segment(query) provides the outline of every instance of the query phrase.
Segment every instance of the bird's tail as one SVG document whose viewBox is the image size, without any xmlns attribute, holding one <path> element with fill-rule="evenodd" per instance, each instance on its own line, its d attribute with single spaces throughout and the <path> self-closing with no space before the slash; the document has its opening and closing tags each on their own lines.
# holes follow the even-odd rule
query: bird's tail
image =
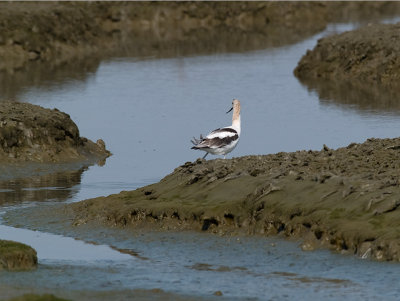
<svg viewBox="0 0 400 301">
<path fill-rule="evenodd" d="M 193 138 L 191 141 L 195 146 L 202 142 L 204 138 L 203 138 L 202 134 L 200 134 L 200 138 L 198 139 L 194 137 Z"/>
</svg>

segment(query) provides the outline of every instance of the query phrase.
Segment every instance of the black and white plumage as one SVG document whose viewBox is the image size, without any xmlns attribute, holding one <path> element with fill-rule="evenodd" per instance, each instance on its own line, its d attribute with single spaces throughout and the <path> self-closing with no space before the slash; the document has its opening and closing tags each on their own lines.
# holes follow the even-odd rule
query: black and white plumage
<svg viewBox="0 0 400 301">
<path fill-rule="evenodd" d="M 205 137 L 200 134 L 200 139 L 194 138 L 190 141 L 195 145 L 191 148 L 205 151 L 206 153 L 203 158 L 203 159 L 210 153 L 216 155 L 224 155 L 224 160 L 227 153 L 231 152 L 236 146 L 239 140 L 240 136 L 241 129 L 240 112 L 240 103 L 238 99 L 234 99 L 232 103 L 232 108 L 226 113 L 229 113 L 233 108 L 232 126 L 217 129 L 211 132 Z"/>
</svg>

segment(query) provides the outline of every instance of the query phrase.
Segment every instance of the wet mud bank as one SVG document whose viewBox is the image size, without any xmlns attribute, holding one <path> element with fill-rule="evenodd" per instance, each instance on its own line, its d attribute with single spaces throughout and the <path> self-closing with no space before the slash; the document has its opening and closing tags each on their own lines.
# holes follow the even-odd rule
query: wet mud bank
<svg viewBox="0 0 400 301">
<path fill-rule="evenodd" d="M 323 91 L 328 81 L 337 85 L 345 86 L 348 81 L 352 83 L 354 89 L 359 89 L 366 86 L 383 87 L 389 97 L 384 97 L 384 100 L 394 95 L 388 95 L 387 89 L 394 89 L 399 92 L 399 77 L 400 59 L 398 55 L 400 47 L 400 41 L 399 37 L 400 23 L 395 24 L 371 24 L 356 30 L 330 36 L 320 39 L 314 49 L 308 51 L 299 62 L 294 73 L 302 82 L 311 87 L 319 87 Z"/>
<path fill-rule="evenodd" d="M 397 172 L 400 167 L 400 138 L 392 139 L 369 139 L 361 144 L 352 143 L 348 146 L 334 150 L 326 146 L 320 151 L 301 151 L 260 156 L 249 156 L 227 160 L 200 160 L 180 166 L 158 183 L 132 191 L 124 191 L 118 194 L 86 200 L 78 203 L 67 205 L 68 210 L 74 213 L 74 225 L 100 222 L 109 226 L 128 227 L 140 229 L 181 230 L 188 229 L 223 234 L 236 233 L 274 235 L 304 239 L 303 250 L 311 250 L 318 247 L 327 247 L 339 251 L 379 260 L 400 261 L 399 215 L 400 177 Z"/>
<path fill-rule="evenodd" d="M 46 109 L 39 106 L 26 103 L 13 102 L 9 101 L 2 101 L 0 104 L 0 162 L 9 164 L 18 163 L 26 163 L 33 162 L 48 163 L 86 161 L 94 160 L 98 161 L 103 160 L 111 154 L 106 150 L 104 142 L 100 139 L 95 143 L 79 135 L 79 130 L 75 123 L 71 120 L 69 115 L 56 109 Z"/>
</svg>

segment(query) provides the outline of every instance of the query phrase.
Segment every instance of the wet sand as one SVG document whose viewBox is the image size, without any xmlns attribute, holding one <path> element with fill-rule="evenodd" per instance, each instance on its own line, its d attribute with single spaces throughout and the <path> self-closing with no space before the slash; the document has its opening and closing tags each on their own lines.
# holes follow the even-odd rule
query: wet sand
<svg viewBox="0 0 400 301">
<path fill-rule="evenodd" d="M 279 234 L 289 237 L 299 237 L 304 239 L 303 249 L 310 250 L 319 247 L 328 247 L 345 253 L 356 254 L 364 258 L 392 261 L 400 261 L 400 242 L 398 232 L 400 181 L 398 174 L 400 154 L 400 139 L 369 139 L 365 142 L 333 150 L 326 146 L 320 151 L 301 151 L 261 156 L 248 156 L 226 160 L 201 160 L 181 166 L 158 183 L 132 191 L 124 191 L 119 194 L 87 200 L 66 206 L 75 213 L 74 225 L 99 222 L 112 227 L 126 227 L 139 229 L 178 230 L 188 229 L 222 234 L 237 233 L 273 235 Z"/>
</svg>

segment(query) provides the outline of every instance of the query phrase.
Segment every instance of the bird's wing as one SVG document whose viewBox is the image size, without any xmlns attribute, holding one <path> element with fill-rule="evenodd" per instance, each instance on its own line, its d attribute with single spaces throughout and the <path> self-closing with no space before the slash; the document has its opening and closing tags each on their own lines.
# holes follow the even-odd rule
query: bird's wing
<svg viewBox="0 0 400 301">
<path fill-rule="evenodd" d="M 196 145 L 196 148 L 209 148 L 213 149 L 222 147 L 228 145 L 239 138 L 237 131 L 233 129 L 228 127 L 229 128 L 224 128 L 218 129 L 213 131 L 204 138 L 201 142 Z"/>
</svg>

